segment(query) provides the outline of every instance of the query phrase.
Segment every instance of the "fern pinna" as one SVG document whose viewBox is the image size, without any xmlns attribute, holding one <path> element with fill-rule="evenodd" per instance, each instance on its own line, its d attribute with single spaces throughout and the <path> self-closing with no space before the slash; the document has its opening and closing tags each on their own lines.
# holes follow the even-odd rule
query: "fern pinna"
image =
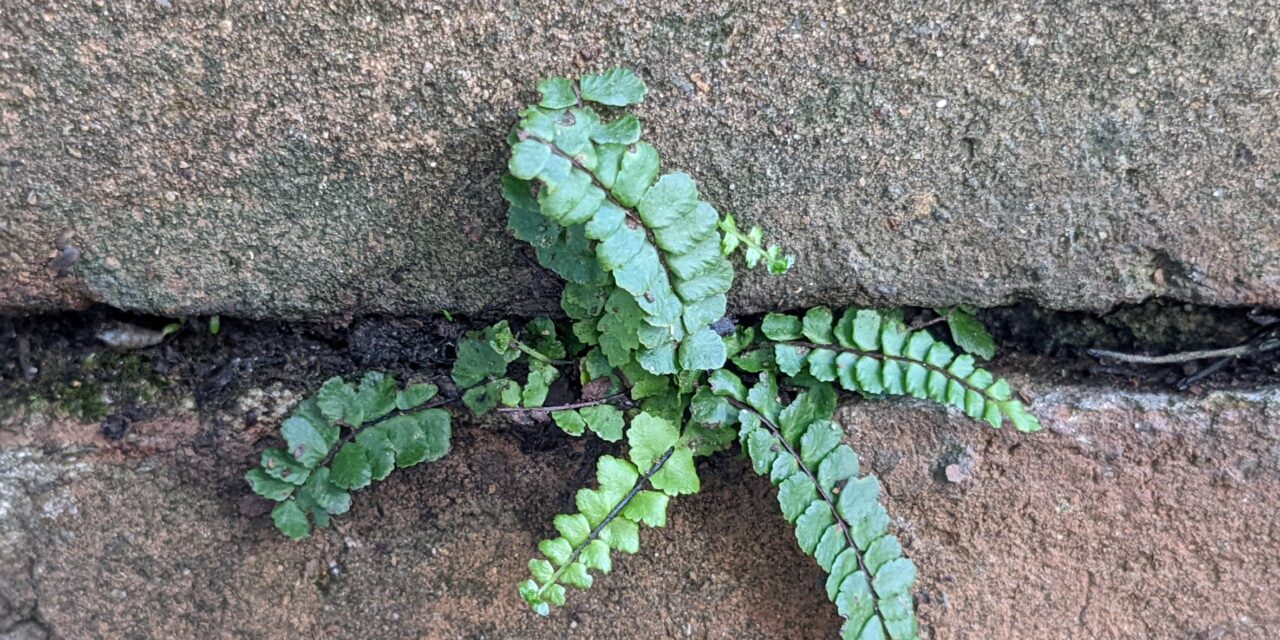
<svg viewBox="0 0 1280 640">
<path fill-rule="evenodd" d="M 567 281 L 560 300 L 566 321 L 537 318 L 516 328 L 506 321 L 467 334 L 458 342 L 451 376 L 465 406 L 478 416 L 496 409 L 555 424 L 571 437 L 590 433 L 608 442 L 626 442 L 626 456 L 602 455 L 596 463 L 596 486 L 576 492 L 576 512 L 554 517 L 555 536 L 542 541 L 517 592 L 543 616 L 566 601 L 566 587 L 585 589 L 613 568 L 613 552 L 636 553 L 641 526 L 665 527 L 670 498 L 701 490 L 694 460 L 739 444 L 754 469 L 778 487 L 778 503 L 800 546 L 826 572 L 826 592 L 844 618 L 842 638 L 915 638 L 918 632 L 911 592 L 917 572 L 890 529 L 875 477 L 864 473 L 833 418 L 839 399 L 908 395 L 947 405 L 998 428 L 1006 421 L 1025 432 L 1040 426 L 1006 384 L 924 329 L 908 329 L 898 311 L 814 308 L 799 316 L 769 313 L 756 325 L 738 326 L 724 315 L 735 272 L 729 258 L 741 252 L 748 269 L 763 265 L 774 276 L 787 272 L 795 258 L 766 243 L 758 226 L 743 232 L 735 219 L 702 200 L 693 179 L 682 172 L 662 173 L 656 148 L 641 139 L 641 123 L 630 113 L 603 115 L 595 109 L 633 106 L 643 99 L 647 87 L 634 72 L 618 69 L 578 79 L 552 78 L 539 83 L 540 100 L 522 111 L 508 139 L 510 154 L 501 192 L 509 204 L 508 227 L 515 237 L 532 245 L 539 263 Z M 393 427 L 366 424 L 384 417 L 385 396 L 395 385 L 377 376 L 355 388 L 335 380 L 285 424 L 286 451 L 272 451 L 248 477 L 257 492 L 282 502 L 276 524 L 289 535 L 305 534 L 309 511 L 319 525 L 346 509 L 349 499 L 331 495 L 384 478 L 391 465 L 404 466 L 439 456 L 448 445 L 448 414 L 437 408 L 408 413 L 432 395 L 405 389 Z M 955 344 L 985 359 L 995 346 L 968 310 L 938 310 L 950 326 Z M 563 376 L 582 392 L 580 402 L 545 407 L 550 386 Z M 331 455 L 343 426 L 351 441 Z M 418 455 L 415 437 L 434 444 Z"/>
</svg>

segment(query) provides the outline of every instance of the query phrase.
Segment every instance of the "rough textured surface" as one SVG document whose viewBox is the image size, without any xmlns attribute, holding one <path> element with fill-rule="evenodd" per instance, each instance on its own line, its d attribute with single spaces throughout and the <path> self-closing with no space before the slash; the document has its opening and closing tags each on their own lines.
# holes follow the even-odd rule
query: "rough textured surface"
<svg viewBox="0 0 1280 640">
<path fill-rule="evenodd" d="M 1275 6 L 1243 0 L 1005 3 L 947 11 L 927 2 L 610 2 L 564 11 L 560 2 L 396 2 L 361 5 L 315 1 L 208 3 L 154 1 L 45 3 L 6 1 L 0 30 L 0 310 L 71 308 L 93 301 L 166 314 L 219 312 L 262 317 L 332 316 L 364 312 L 524 312 L 554 307 L 555 280 L 536 270 L 502 229 L 505 216 L 496 185 L 503 166 L 502 136 L 539 77 L 629 64 L 651 82 L 651 97 L 640 111 L 668 166 L 692 172 L 710 201 L 768 229 L 800 257 L 799 270 L 786 280 L 745 277 L 734 299 L 740 310 L 810 303 L 1000 304 L 1024 298 L 1050 307 L 1096 309 L 1156 295 L 1212 304 L 1280 306 L 1280 157 L 1280 20 Z"/>
<path fill-rule="evenodd" d="M 272 530 L 238 479 L 267 426 L 246 427 L 243 412 L 256 411 L 273 422 L 294 398 L 258 390 L 245 394 L 236 410 L 199 420 L 187 412 L 139 422 L 119 441 L 105 441 L 97 424 L 10 419 L 0 433 L 0 632 L 25 637 L 233 637 L 540 638 L 691 637 L 832 638 L 839 621 L 823 597 L 816 567 L 797 551 L 768 485 L 728 454 L 703 462 L 704 494 L 675 501 L 670 530 L 644 532 L 643 550 L 549 619 L 540 619 L 522 607 L 512 586 L 535 542 L 590 472 L 597 444 L 531 436 L 527 429 L 459 428 L 454 453 L 442 462 L 406 471 L 360 495 L 337 528 L 302 543 L 289 543 Z M 1280 391 L 1214 392 L 1199 398 L 1075 388 L 1024 380 L 1048 429 L 1035 436 L 993 431 L 935 408 L 912 403 L 856 404 L 841 411 L 853 444 L 884 481 L 895 526 L 923 576 L 916 595 L 928 638 L 936 639 L 1275 638 L 1280 632 L 1280 532 L 1275 516 L 1280 486 Z"/>
</svg>

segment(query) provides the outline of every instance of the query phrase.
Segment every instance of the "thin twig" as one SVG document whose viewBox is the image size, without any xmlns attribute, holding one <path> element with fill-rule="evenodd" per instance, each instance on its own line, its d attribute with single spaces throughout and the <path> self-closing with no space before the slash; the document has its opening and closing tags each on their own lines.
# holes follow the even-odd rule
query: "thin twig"
<svg viewBox="0 0 1280 640">
<path fill-rule="evenodd" d="M 579 402 L 577 403 L 552 406 L 536 407 L 503 407 L 498 409 L 499 412 L 508 413 L 524 413 L 547 412 L 576 409 L 610 403 L 613 401 L 627 396 L 626 392 L 614 394 L 597 400 Z"/>
<path fill-rule="evenodd" d="M 948 320 L 950 316 L 950 311 L 947 314 L 939 316 L 933 319 L 923 322 L 914 322 L 909 328 L 910 330 L 915 331 L 941 323 Z"/>
<path fill-rule="evenodd" d="M 1216 349 L 1191 351 L 1155 356 L 1133 354 L 1097 349 L 1090 349 L 1087 353 L 1092 356 L 1139 364 L 1173 364 L 1213 358 L 1235 358 L 1268 351 L 1280 348 L 1280 340 L 1266 340 L 1258 342 L 1240 345 L 1235 347 Z"/>
<path fill-rule="evenodd" d="M 1264 327 L 1249 337 L 1241 346 L 1258 346 L 1257 353 L 1274 350 L 1280 343 L 1274 335 L 1280 328 L 1272 324 Z M 1179 381 L 1175 388 L 1185 391 L 1197 382 L 1221 370 L 1238 356 L 1229 356 L 1221 358 Z"/>
</svg>

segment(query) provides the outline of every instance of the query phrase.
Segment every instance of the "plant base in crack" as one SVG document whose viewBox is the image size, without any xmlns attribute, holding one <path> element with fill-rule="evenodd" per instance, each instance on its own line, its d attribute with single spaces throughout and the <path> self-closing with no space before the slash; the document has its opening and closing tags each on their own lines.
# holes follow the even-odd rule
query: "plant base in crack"
<svg viewBox="0 0 1280 640">
<path fill-rule="evenodd" d="M 890 530 L 877 479 L 864 471 L 833 418 L 838 401 L 900 395 L 932 400 L 999 427 L 1006 422 L 1025 432 L 1040 426 L 1005 383 L 978 366 L 974 356 L 989 358 L 995 345 L 966 310 L 939 310 L 962 354 L 924 329 L 909 329 L 894 310 L 811 308 L 802 315 L 769 314 L 756 326 L 738 326 L 724 315 L 735 272 L 730 259 L 741 253 L 746 266 L 781 276 L 795 259 L 765 242 L 758 226 L 742 232 L 737 220 L 702 200 L 694 180 L 682 172 L 662 172 L 656 148 L 641 139 L 641 124 L 634 115 L 611 111 L 640 103 L 647 88 L 631 71 L 614 70 L 576 80 L 555 77 L 539 83 L 541 101 L 524 109 L 510 135 L 509 174 L 501 179 L 512 234 L 533 246 L 539 263 L 566 280 L 560 303 L 567 321 L 538 318 L 515 328 L 507 320 L 468 334 L 457 343 L 452 375 L 463 405 L 477 415 L 496 410 L 526 420 L 551 421 L 570 436 L 626 442 L 626 457 L 600 456 L 594 486 L 577 491 L 574 511 L 552 519 L 555 535 L 541 542 L 517 593 L 540 615 L 566 603 L 566 587 L 585 589 L 614 569 L 615 552 L 636 553 L 642 527 L 665 527 L 670 499 L 700 491 L 695 459 L 738 445 L 755 471 L 776 484 L 781 515 L 794 526 L 797 543 L 823 570 L 827 595 L 845 619 L 842 638 L 915 638 L 917 627 L 911 591 L 917 571 Z M 247 474 L 254 491 L 279 503 L 273 516 L 281 531 L 298 539 L 349 509 L 351 492 L 383 479 L 394 469 L 436 459 L 449 449 L 450 417 L 432 385 L 414 384 L 399 390 L 390 377 L 372 372 L 356 386 L 334 378 L 281 426 L 287 449 L 263 452 L 262 467 Z M 577 402 L 545 407 L 550 388 L 561 378 L 582 392 Z"/>
</svg>

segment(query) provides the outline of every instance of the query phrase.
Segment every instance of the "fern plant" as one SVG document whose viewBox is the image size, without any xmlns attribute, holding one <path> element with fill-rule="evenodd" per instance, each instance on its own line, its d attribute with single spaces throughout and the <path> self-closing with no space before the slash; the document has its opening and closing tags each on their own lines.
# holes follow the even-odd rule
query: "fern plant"
<svg viewBox="0 0 1280 640">
<path fill-rule="evenodd" d="M 427 404 L 439 392 L 436 385 L 421 382 L 399 389 L 393 377 L 379 372 L 368 372 L 356 386 L 336 377 L 326 381 L 315 398 L 304 400 L 280 427 L 285 449 L 269 448 L 262 452 L 260 466 L 247 472 L 246 479 L 255 493 L 277 503 L 272 512 L 274 524 L 285 535 L 299 540 L 310 536 L 312 519 L 317 527 L 327 527 L 331 517 L 347 513 L 351 504 L 351 492 L 385 479 L 393 470 L 440 459 L 448 452 L 451 436 L 451 413 Z"/>
<path fill-rule="evenodd" d="M 515 329 L 507 320 L 467 334 L 458 342 L 451 377 L 471 413 L 520 412 L 552 422 L 567 434 L 626 443 L 626 456 L 602 455 L 596 463 L 596 486 L 577 491 L 574 511 L 553 518 L 554 536 L 542 541 L 517 592 L 540 615 L 566 602 L 566 587 L 585 589 L 614 568 L 614 552 L 637 553 L 641 526 L 664 527 L 671 498 L 701 490 L 695 460 L 738 444 L 755 470 L 777 486 L 781 515 L 794 526 L 797 543 L 826 573 L 826 593 L 845 619 L 842 638 L 906 640 L 918 634 L 911 594 L 917 571 L 892 533 L 875 476 L 865 473 L 833 418 L 839 400 L 900 395 L 932 400 L 1000 428 L 1006 421 L 1023 432 L 1040 426 L 1008 386 L 922 327 L 908 328 L 899 311 L 811 308 L 800 316 L 771 312 L 754 325 L 738 326 L 724 315 L 735 272 L 729 258 L 741 253 L 746 266 L 781 276 L 795 260 L 767 242 L 758 226 L 743 233 L 735 219 L 702 200 L 692 177 L 680 172 L 662 173 L 656 148 L 641 140 L 642 126 L 634 115 L 612 111 L 640 103 L 647 88 L 633 72 L 617 69 L 579 79 L 551 78 L 539 83 L 540 101 L 524 109 L 509 136 L 509 173 L 501 179 L 511 233 L 533 247 L 539 263 L 566 280 L 561 299 L 564 322 L 539 317 Z M 438 458 L 448 449 L 449 413 L 426 405 L 436 391 L 417 384 L 398 392 L 389 377 L 372 372 L 356 387 L 333 379 L 283 424 L 287 450 L 269 450 L 247 478 L 257 493 L 278 501 L 276 525 L 293 538 L 307 535 L 309 512 L 320 526 L 349 507 L 348 492 L 385 478 L 392 468 Z M 960 348 L 989 358 L 995 345 L 967 309 L 938 310 Z M 582 393 L 577 402 L 546 407 L 550 385 L 563 378 Z"/>
</svg>

